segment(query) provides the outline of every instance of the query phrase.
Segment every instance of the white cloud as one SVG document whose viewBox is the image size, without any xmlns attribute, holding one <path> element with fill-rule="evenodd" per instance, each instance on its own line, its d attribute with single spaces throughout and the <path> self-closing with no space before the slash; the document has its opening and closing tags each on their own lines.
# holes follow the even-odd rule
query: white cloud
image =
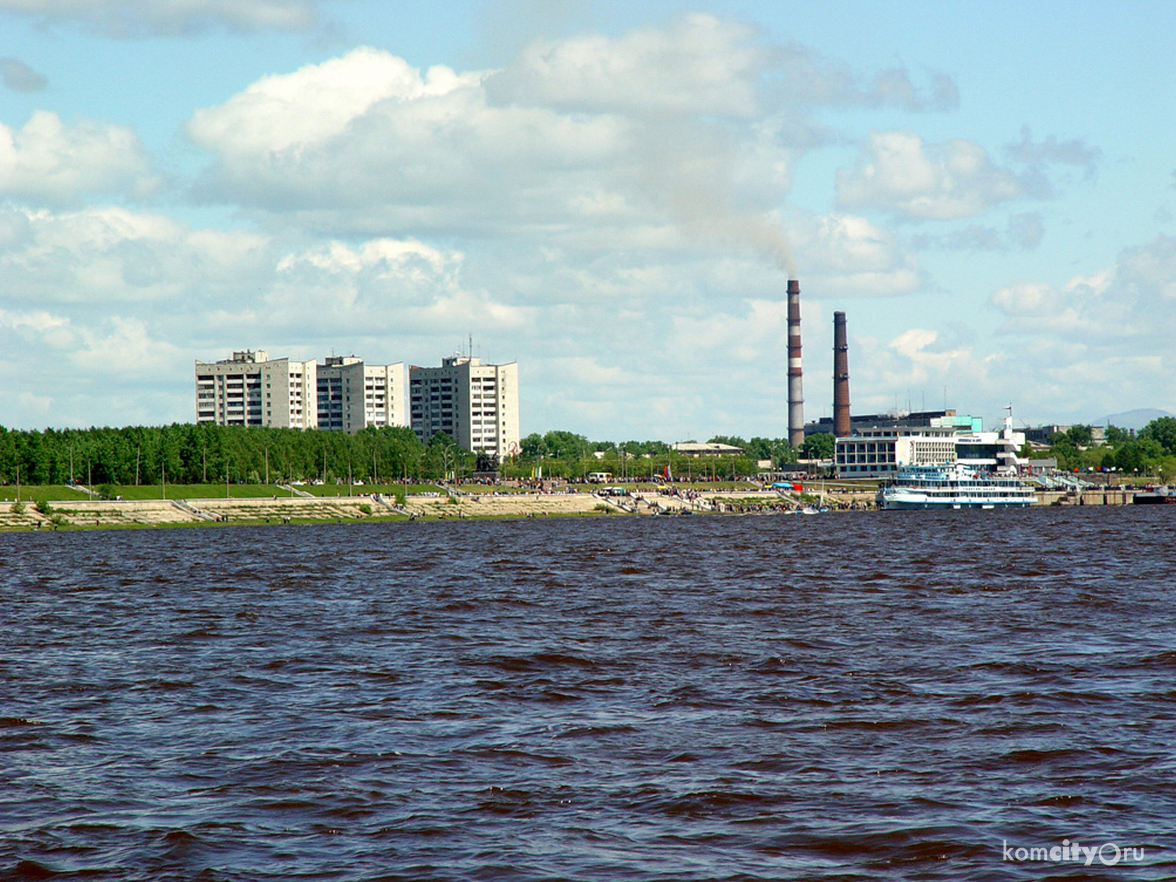
<svg viewBox="0 0 1176 882">
<path fill-rule="evenodd" d="M 0 214 L 0 274 L 5 280 L 6 301 L 50 304 L 79 303 L 97 309 L 124 302 L 166 302 L 179 298 L 199 298 L 202 302 L 233 297 L 239 287 L 273 264 L 269 241 L 263 236 L 237 231 L 193 230 L 163 215 L 137 213 L 118 207 L 97 207 L 57 214 L 47 210 L 16 209 Z"/>
<path fill-rule="evenodd" d="M 195 112 L 187 127 L 190 137 L 217 157 L 196 191 L 203 200 L 243 203 L 305 228 L 365 235 L 471 234 L 481 236 L 541 236 L 563 248 L 667 248 L 703 242 L 722 249 L 739 248 L 785 268 L 795 262 L 776 212 L 787 197 L 797 156 L 826 137 L 808 118 L 821 105 L 895 105 L 920 108 L 941 102 L 945 79 L 935 78 L 931 98 L 918 90 L 905 72 L 888 71 L 871 82 L 794 46 L 769 46 L 753 27 L 690 14 L 663 28 L 643 29 L 613 38 L 598 35 L 533 42 L 501 70 L 460 73 L 439 66 L 423 73 L 389 53 L 365 47 L 289 74 L 266 77 L 224 103 Z"/>
<path fill-rule="evenodd" d="M 70 363 L 77 369 L 91 374 L 105 372 L 112 363 L 120 364 L 120 379 L 136 381 L 161 375 L 174 370 L 175 365 L 183 361 L 183 352 L 169 340 L 157 338 L 148 323 L 140 318 L 115 315 L 97 326 L 80 329 L 78 345 L 69 355 Z"/>
<path fill-rule="evenodd" d="M 1000 203 L 1021 197 L 1027 193 L 1027 184 L 1011 171 L 994 165 L 982 146 L 962 139 L 954 139 L 941 144 L 928 144 L 916 133 L 908 131 L 873 132 L 864 148 L 865 154 L 854 169 L 839 171 L 837 178 L 838 204 L 843 207 L 880 209 L 904 218 L 946 220 L 975 216 Z"/>
<path fill-rule="evenodd" d="M 26 14 L 42 22 L 51 23 L 79 24 L 109 36 L 122 37 L 199 32 L 215 27 L 244 32 L 268 29 L 305 30 L 317 23 L 317 0 L 0 0 L 0 10 Z"/>
<path fill-rule="evenodd" d="M 1024 387 L 1046 412 L 1070 413 L 1074 419 L 1096 420 L 1100 415 L 1137 407 L 1153 406 L 1171 410 L 1176 403 L 1171 378 L 1176 368 L 1172 340 L 1176 338 L 1176 236 L 1158 236 L 1146 244 L 1123 250 L 1114 266 L 1058 284 L 1026 280 L 994 292 L 990 302 L 1005 318 L 1000 330 L 1011 342 L 1009 349 L 1016 352 L 1020 374 L 1035 379 Z M 1011 371 L 1003 379 L 1011 385 L 1017 384 L 1017 376 Z"/>
<path fill-rule="evenodd" d="M 810 290 L 822 297 L 882 297 L 910 293 L 924 285 L 924 275 L 915 257 L 905 250 L 893 233 L 858 215 L 833 214 L 822 216 L 798 217 L 793 222 L 797 252 L 804 255 L 802 290 Z"/>
<path fill-rule="evenodd" d="M 1114 267 L 1084 276 L 1077 276 L 1060 286 L 1048 283 L 1028 281 L 1006 286 L 993 294 L 991 302 L 1005 317 L 1002 332 L 1018 334 L 1048 335 L 1077 341 L 1092 350 L 1119 345 L 1125 340 L 1150 341 L 1174 339 L 1176 333 L 1176 237 L 1160 236 L 1146 245 L 1124 250 Z"/>
<path fill-rule="evenodd" d="M 841 209 L 824 215 L 789 205 L 798 158 L 840 136 L 812 120 L 845 108 L 951 109 L 958 97 L 952 80 L 934 73 L 922 88 L 902 69 L 864 76 L 799 47 L 770 45 L 752 28 L 693 15 L 662 29 L 534 43 L 497 71 L 419 70 L 393 54 L 366 46 L 289 73 L 265 76 L 219 104 L 192 113 L 186 134 L 212 158 L 193 191 L 244 215 L 236 230 L 195 229 L 163 214 L 104 207 L 55 212 L 30 206 L 135 186 L 147 176 L 145 163 L 120 177 L 78 126 L 58 124 L 57 143 L 77 145 L 40 173 L 40 195 L 12 193 L 31 204 L 0 207 L 0 274 L 7 286 L 0 332 L 11 350 L 30 358 L 40 348 L 62 366 L 57 389 L 84 387 L 91 399 L 57 397 L 61 419 L 131 421 L 147 401 L 165 403 L 147 422 L 192 419 L 191 360 L 224 358 L 233 348 L 263 348 L 278 356 L 313 358 L 345 350 L 375 361 L 434 363 L 473 333 L 489 361 L 521 360 L 525 392 L 524 431 L 563 427 L 601 437 L 733 434 L 785 434 L 784 283 L 792 261 L 802 282 L 810 417 L 820 414 L 830 359 L 826 313 L 837 300 L 857 299 L 850 325 L 867 334 L 854 342 L 856 408 L 882 410 L 905 390 L 949 388 L 970 398 L 1003 398 L 1025 371 L 1015 347 L 986 354 L 967 332 L 939 329 L 883 334 L 857 316 L 885 311 L 864 301 L 926 291 L 929 276 L 909 245 L 866 210 L 880 208 L 902 218 L 967 220 L 1002 202 L 1038 194 L 1031 177 L 997 165 L 971 141 L 932 144 L 904 131 L 875 135 L 859 167 L 841 175 Z M 1049 343 L 1081 336 L 1089 293 L 1025 285 L 994 297 L 993 305 Z M 1040 215 L 967 225 L 928 225 L 918 248 L 1029 248 L 1043 236 Z M 1035 170 L 1080 159 L 1083 151 L 1026 136 L 1021 163 Z M 1130 262 L 1138 284 L 1168 272 L 1163 249 L 1152 249 Z M 23 153 L 14 132 L 11 151 L 27 170 L 47 152 Z M 1056 333 L 1046 325 L 1060 314 L 1071 324 Z M 1042 348 L 1072 360 L 1079 349 Z"/>
<path fill-rule="evenodd" d="M 665 28 L 637 30 L 614 40 L 597 34 L 560 41 L 537 40 L 526 47 L 514 64 L 487 79 L 486 88 L 492 103 L 546 107 L 566 112 L 611 113 L 644 115 L 649 113 L 698 114 L 751 118 L 760 113 L 760 76 L 771 63 L 770 51 L 754 42 L 754 30 L 746 25 L 722 21 L 708 14 L 687 15 Z"/>
<path fill-rule="evenodd" d="M 381 100 L 401 104 L 446 94 L 464 85 L 476 84 L 476 77 L 463 81 L 446 68 L 434 68 L 423 77 L 402 59 L 380 50 L 360 46 L 342 57 L 306 66 L 290 74 L 265 76 L 221 106 L 196 111 L 187 127 L 192 139 L 206 147 L 250 155 L 294 149 L 301 151 L 327 143 Z"/>
<path fill-rule="evenodd" d="M 852 310 L 849 314 L 849 360 L 852 408 L 856 414 L 905 412 L 953 407 L 988 420 L 996 415 L 970 410 L 984 402 L 999 401 L 1008 397 L 1010 388 L 1021 388 L 1009 382 L 1010 360 L 1001 350 L 987 351 L 978 344 L 968 328 L 934 329 L 923 327 L 912 327 L 888 339 L 875 333 L 873 328 L 856 321 Z M 831 406 L 826 404 L 823 413 L 831 415 Z M 1028 404 L 1023 398 L 1016 405 Z"/>
<path fill-rule="evenodd" d="M 52 204 L 67 204 L 89 194 L 128 190 L 143 195 L 155 186 L 156 182 L 141 144 L 133 132 L 125 127 L 85 119 L 67 126 L 56 113 L 36 110 L 21 129 L 15 130 L 0 123 L 0 195 Z"/>
</svg>

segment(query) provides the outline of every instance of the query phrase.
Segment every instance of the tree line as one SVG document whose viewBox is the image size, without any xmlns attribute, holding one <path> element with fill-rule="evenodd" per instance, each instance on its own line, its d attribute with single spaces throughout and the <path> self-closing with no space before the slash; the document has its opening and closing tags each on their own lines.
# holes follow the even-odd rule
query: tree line
<svg viewBox="0 0 1176 882">
<path fill-rule="evenodd" d="M 696 459 L 676 454 L 668 443 L 657 441 L 591 441 L 585 436 L 558 429 L 521 438 L 521 452 L 503 463 L 462 450 L 447 435 L 437 434 L 424 444 L 406 427 L 368 428 L 354 435 L 338 432 L 257 427 L 229 427 L 205 423 L 146 427 L 27 430 L 0 429 L 0 483 L 130 485 L 140 484 L 281 483 L 297 480 L 392 482 L 403 480 L 435 480 L 451 474 L 468 475 L 476 471 L 499 469 L 505 476 L 582 478 L 593 472 L 609 472 L 618 478 L 662 475 L 668 468 L 675 477 L 740 477 L 762 472 L 761 462 L 770 461 L 774 469 L 786 469 L 800 459 L 829 459 L 833 452 L 833 437 L 826 434 L 810 435 L 800 449 L 779 438 L 716 436 L 707 440 L 743 448 L 743 455 Z M 1133 435 L 1113 426 L 1106 430 L 1106 445 L 1093 447 L 1090 426 L 1076 426 L 1051 438 L 1051 452 L 1063 469 L 1112 469 L 1129 474 L 1153 474 L 1166 480 L 1176 478 L 1176 417 L 1161 417 Z M 1021 455 L 1042 456 L 1027 449 Z"/>
<path fill-rule="evenodd" d="M 64 484 L 72 482 L 92 486 L 173 483 L 269 483 L 319 479 L 328 482 L 335 480 L 394 481 L 408 478 L 437 477 L 473 462 L 473 455 L 459 449 L 446 435 L 438 435 L 423 445 L 409 427 L 368 428 L 357 434 L 262 427 L 233 427 L 202 423 L 149 427 L 99 428 L 32 431 L 0 429 L 0 481 L 9 484 Z"/>
<path fill-rule="evenodd" d="M 407 427 L 370 427 L 354 435 L 338 432 L 260 427 L 236 427 L 202 423 L 146 427 L 25 430 L 0 429 L 0 482 L 10 484 L 148 485 L 152 484 L 283 483 L 298 480 L 386 482 L 435 479 L 497 469 L 509 477 L 584 477 L 599 470 L 632 477 L 660 474 L 668 468 L 676 475 L 732 477 L 757 473 L 762 459 L 782 468 L 803 456 L 831 456 L 832 436 L 810 436 L 802 450 L 793 449 L 784 439 L 717 437 L 710 440 L 745 448 L 746 454 L 704 462 L 674 453 L 670 445 L 659 441 L 591 442 L 584 436 L 561 430 L 529 435 L 521 441 L 521 453 L 504 462 L 461 449 L 446 434 L 436 434 L 425 444 Z"/>
<path fill-rule="evenodd" d="M 1057 458 L 1059 468 L 1067 470 L 1080 469 L 1114 470 L 1130 475 L 1154 475 L 1165 480 L 1176 479 L 1176 417 L 1160 417 L 1150 422 L 1134 435 L 1120 427 L 1108 426 L 1105 431 L 1105 445 L 1094 446 L 1092 428 L 1086 425 L 1075 425 L 1050 437 L 1049 455 Z"/>
<path fill-rule="evenodd" d="M 583 477 L 593 472 L 608 472 L 619 478 L 635 478 L 662 475 L 668 470 L 675 478 L 735 478 L 755 475 L 766 470 L 760 463 L 767 462 L 770 469 L 787 469 L 802 459 L 831 459 L 834 447 L 834 436 L 826 434 L 810 435 L 801 448 L 793 448 L 786 439 L 757 437 L 746 440 L 736 436 L 713 436 L 706 443 L 722 443 L 743 449 L 743 454 L 697 458 L 676 452 L 671 444 L 660 441 L 591 441 L 585 436 L 562 430 L 552 430 L 543 434 L 533 433 L 521 439 L 519 456 L 504 466 L 505 473 L 525 477 L 528 471 L 537 475 L 541 469 L 543 476 L 570 478 Z"/>
</svg>

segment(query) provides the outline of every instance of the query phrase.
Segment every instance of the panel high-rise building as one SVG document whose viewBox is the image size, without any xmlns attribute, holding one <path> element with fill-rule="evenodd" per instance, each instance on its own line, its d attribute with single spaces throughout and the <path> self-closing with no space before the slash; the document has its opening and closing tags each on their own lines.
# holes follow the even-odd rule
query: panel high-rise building
<svg viewBox="0 0 1176 882">
<path fill-rule="evenodd" d="M 298 361 L 285 358 L 270 360 L 264 350 L 233 352 L 231 359 L 214 362 L 195 362 L 197 422 L 234 426 L 265 426 L 306 429 L 317 426 L 316 364 L 314 360 Z"/>
<path fill-rule="evenodd" d="M 443 359 L 440 367 L 411 367 L 409 371 L 411 426 L 422 443 L 438 432 L 444 432 L 460 446 L 468 450 L 493 454 L 501 458 L 519 452 L 518 363 L 496 365 L 482 364 L 480 357 L 455 356 Z"/>
<path fill-rule="evenodd" d="M 506 457 L 519 452 L 519 438 L 518 364 L 484 365 L 478 357 L 458 356 L 443 359 L 441 367 L 406 367 L 404 363 L 372 365 L 355 356 L 330 356 L 323 362 L 270 359 L 263 349 L 234 352 L 229 360 L 195 363 L 197 422 L 225 425 L 314 428 L 355 433 L 369 426 L 409 426 L 423 442 L 442 431 L 464 449 Z"/>
<path fill-rule="evenodd" d="M 404 362 L 388 365 L 368 365 L 356 356 L 330 356 L 317 369 L 317 411 L 319 428 L 344 431 L 352 435 L 369 426 L 410 426 L 410 421 L 407 406 L 407 376 Z"/>
</svg>

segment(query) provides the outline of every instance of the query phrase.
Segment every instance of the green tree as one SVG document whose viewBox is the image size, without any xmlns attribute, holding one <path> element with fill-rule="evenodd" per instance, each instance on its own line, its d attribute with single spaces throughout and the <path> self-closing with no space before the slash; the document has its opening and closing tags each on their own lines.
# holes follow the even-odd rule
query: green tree
<svg viewBox="0 0 1176 882">
<path fill-rule="evenodd" d="M 1130 440 L 1130 433 L 1126 430 L 1112 425 L 1108 425 L 1105 430 L 1105 438 L 1108 444 L 1112 446 L 1117 446 Z"/>
<path fill-rule="evenodd" d="M 1139 433 L 1139 439 L 1150 439 L 1158 442 L 1165 452 L 1171 454 L 1176 454 L 1176 418 L 1168 416 L 1158 418 L 1148 423 Z"/>
<path fill-rule="evenodd" d="M 520 439 L 520 448 L 522 456 L 529 459 L 536 459 L 540 457 L 549 455 L 551 451 L 548 448 L 543 436 L 537 433 L 532 433 Z"/>
<path fill-rule="evenodd" d="M 1128 442 L 1116 451 L 1114 465 L 1124 472 L 1146 474 L 1151 467 L 1157 463 L 1163 455 L 1163 449 L 1159 442 L 1150 438 L 1140 438 Z"/>
<path fill-rule="evenodd" d="M 828 433 L 815 433 L 806 437 L 801 449 L 802 457 L 806 459 L 829 459 L 833 457 L 835 446 L 835 439 L 833 435 Z"/>
<path fill-rule="evenodd" d="M 544 434 L 543 439 L 549 455 L 567 461 L 579 460 L 588 454 L 590 450 L 590 445 L 586 437 L 566 431 L 552 430 Z"/>
</svg>

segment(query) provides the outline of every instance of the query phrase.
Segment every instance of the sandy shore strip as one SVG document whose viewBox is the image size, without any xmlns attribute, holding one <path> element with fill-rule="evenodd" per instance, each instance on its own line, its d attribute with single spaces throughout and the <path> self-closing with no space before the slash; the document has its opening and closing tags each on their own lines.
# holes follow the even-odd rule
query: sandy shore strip
<svg viewBox="0 0 1176 882">
<path fill-rule="evenodd" d="M 668 514 L 684 511 L 713 512 L 730 506 L 715 506 L 714 496 L 726 502 L 744 500 L 749 504 L 764 504 L 780 500 L 778 494 L 762 491 L 727 491 L 711 494 L 695 493 L 689 498 L 653 493 L 622 497 L 600 496 L 588 491 L 556 492 L 463 493 L 451 495 L 409 495 L 403 507 L 388 496 L 221 498 L 174 500 L 69 500 L 51 503 L 47 513 L 40 512 L 33 503 L 0 502 L 0 529 L 38 530 L 64 526 L 83 527 L 118 527 L 311 521 L 359 521 L 379 518 L 408 517 L 426 519 L 497 518 L 604 515 Z"/>
<path fill-rule="evenodd" d="M 68 527 L 102 528 L 151 527 L 244 523 L 349 522 L 394 518 L 441 519 L 550 517 L 700 513 L 745 514 L 780 512 L 795 506 L 795 502 L 769 490 L 688 491 L 679 496 L 643 490 L 628 496 L 603 496 L 582 488 L 575 492 L 463 492 L 450 495 L 409 495 L 403 507 L 388 496 L 220 498 L 177 500 L 67 500 L 51 503 L 47 514 L 31 503 L 0 502 L 0 530 L 41 530 Z M 1130 494 L 1094 492 L 1077 495 L 1038 492 L 1038 505 L 1076 504 L 1093 505 L 1130 503 Z M 841 507 L 869 508 L 873 498 L 873 491 L 828 494 L 828 503 Z"/>
</svg>

